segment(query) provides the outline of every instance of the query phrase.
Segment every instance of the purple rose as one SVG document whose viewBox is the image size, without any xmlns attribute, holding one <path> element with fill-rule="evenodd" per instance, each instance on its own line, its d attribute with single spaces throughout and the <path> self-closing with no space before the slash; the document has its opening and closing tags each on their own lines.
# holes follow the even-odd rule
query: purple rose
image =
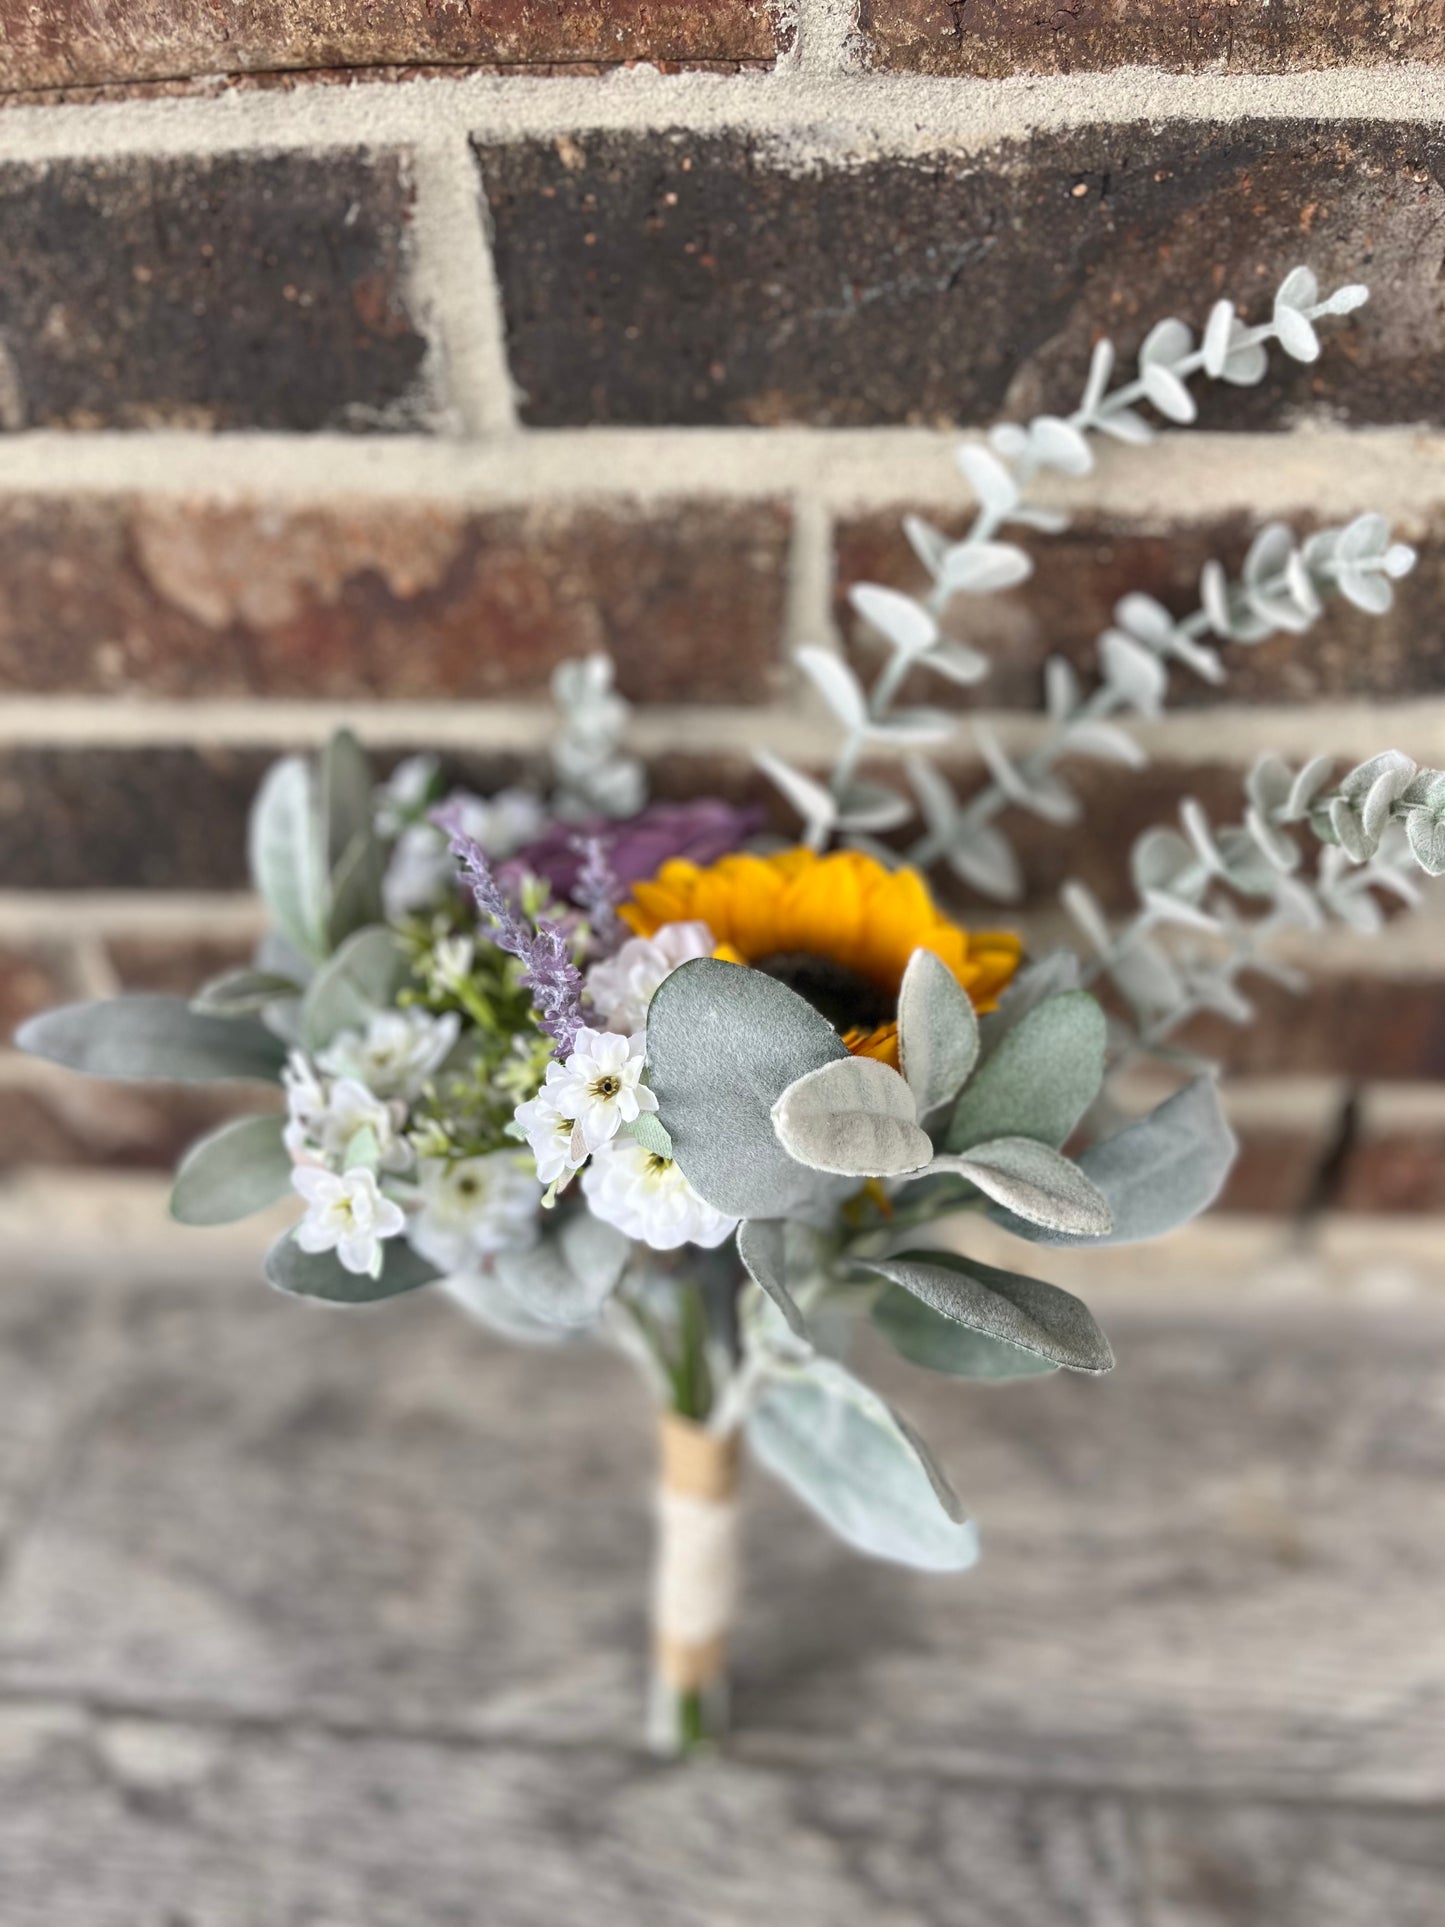
<svg viewBox="0 0 1445 1927">
<path fill-rule="evenodd" d="M 579 845 L 592 838 L 619 884 L 628 885 L 650 878 L 670 859 L 682 858 L 704 866 L 734 850 L 761 828 L 765 813 L 756 808 L 740 809 L 720 799 L 706 798 L 682 803 L 655 803 L 624 822 L 595 816 L 573 823 L 556 823 L 499 869 L 499 876 L 506 884 L 529 872 L 546 880 L 559 900 L 573 900 L 584 858 Z"/>
</svg>

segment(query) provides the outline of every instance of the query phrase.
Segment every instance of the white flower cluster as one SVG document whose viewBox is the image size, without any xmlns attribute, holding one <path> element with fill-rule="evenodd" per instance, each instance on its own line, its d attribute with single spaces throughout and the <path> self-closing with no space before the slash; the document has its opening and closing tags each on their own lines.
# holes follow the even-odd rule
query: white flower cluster
<svg viewBox="0 0 1445 1927">
<path fill-rule="evenodd" d="M 314 1060 L 294 1050 L 283 1075 L 289 1113 L 283 1139 L 294 1164 L 293 1184 L 308 1206 L 296 1240 L 310 1253 L 333 1251 L 345 1270 L 377 1276 L 385 1240 L 404 1233 L 415 1251 L 446 1273 L 466 1274 L 502 1249 L 525 1248 L 535 1241 L 541 1189 L 522 1154 L 506 1151 L 458 1161 L 417 1158 L 407 1134 L 410 1108 L 456 1045 L 461 1022 L 455 1012 L 437 1016 L 417 1009 L 379 1011 L 364 1030 L 342 1031 Z M 384 1183 L 414 1206 L 409 1214 Z"/>
<path fill-rule="evenodd" d="M 711 953 L 715 940 L 705 924 L 681 923 L 662 927 L 652 939 L 630 938 L 613 956 L 592 966 L 587 979 L 588 997 L 606 1029 L 583 1028 L 565 1062 L 550 1064 L 541 1092 L 518 1108 L 515 1118 L 532 1151 L 542 1184 L 562 1185 L 586 1164 L 581 1186 L 593 1215 L 656 1250 L 674 1249 L 686 1243 L 716 1247 L 732 1233 L 737 1221 L 716 1211 L 699 1197 L 673 1161 L 628 1136 L 626 1128 L 658 1108 L 655 1096 L 643 1081 L 647 1008 L 659 985 L 682 963 Z"/>
<path fill-rule="evenodd" d="M 379 828 L 396 838 L 383 883 L 383 902 L 388 918 L 394 921 L 430 911 L 444 900 L 455 884 L 456 868 L 448 853 L 448 836 L 425 815 L 427 795 L 436 770 L 431 758 L 412 758 L 399 767 L 383 796 L 378 815 Z M 453 792 L 444 802 L 463 832 L 474 839 L 488 856 L 502 861 L 539 836 L 547 823 L 547 812 L 539 798 L 527 790 L 508 789 L 487 800 L 465 791 Z"/>
</svg>

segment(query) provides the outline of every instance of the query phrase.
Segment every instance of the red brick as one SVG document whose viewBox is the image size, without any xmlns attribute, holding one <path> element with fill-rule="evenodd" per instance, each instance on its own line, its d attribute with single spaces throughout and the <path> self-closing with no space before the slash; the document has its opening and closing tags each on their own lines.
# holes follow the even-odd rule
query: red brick
<svg viewBox="0 0 1445 1927">
<path fill-rule="evenodd" d="M 656 700 L 755 702 L 773 693 L 783 612 L 789 519 L 783 506 L 686 501 L 638 514 L 586 506 L 468 511 L 410 501 L 352 501 L 318 507 L 224 506 L 130 497 L 24 498 L 0 499 L 0 688 L 15 692 L 142 693 L 155 696 L 480 698 L 541 693 L 556 662 L 601 648 L 613 653 L 624 690 Z"/>
<path fill-rule="evenodd" d="M 1282 1128 L 1252 1127 L 1237 1129 L 1240 1145 L 1238 1156 L 1215 1208 L 1224 1213 L 1294 1217 L 1318 1203 L 1317 1184 L 1326 1149 L 1323 1135 Z"/>
<path fill-rule="evenodd" d="M 0 88 L 63 88 L 117 81 L 163 80 L 179 76 L 310 68 L 350 69 L 419 63 L 522 65 L 655 61 L 675 64 L 769 62 L 778 52 L 780 7 L 758 0 L 622 0 L 485 0 L 259 0 L 153 0 L 139 8 L 129 0 L 0 0 Z"/>
<path fill-rule="evenodd" d="M 919 676 L 914 694 L 929 702 L 1035 709 L 1040 701 L 1042 665 L 1051 654 L 1064 654 L 1089 677 L 1097 673 L 1096 641 L 1120 597 L 1134 590 L 1151 594 L 1181 617 L 1198 608 L 1200 569 L 1213 556 L 1236 573 L 1259 521 L 1240 514 L 1208 521 L 1134 521 L 1083 515 L 1063 535 L 1032 537 L 1026 531 L 1010 532 L 1033 556 L 1036 570 L 1026 585 L 1004 596 L 956 598 L 949 616 L 949 628 L 988 655 L 994 667 L 987 682 L 966 693 L 937 677 Z M 1258 646 L 1226 645 L 1227 680 L 1216 687 L 1179 668 L 1171 676 L 1170 708 L 1227 703 L 1293 703 L 1313 700 L 1437 695 L 1445 685 L 1445 631 L 1437 616 L 1445 601 L 1445 514 L 1407 531 L 1421 553 L 1415 573 L 1397 585 L 1395 605 L 1386 617 L 1368 616 L 1337 598 L 1323 621 L 1305 637 L 1282 634 Z M 846 600 L 854 582 L 874 581 L 916 592 L 926 585 L 922 570 L 900 529 L 901 507 L 853 518 L 840 525 L 836 541 L 836 614 L 846 633 L 858 640 L 860 667 L 878 659 Z M 955 503 L 941 512 L 930 505 L 913 505 L 935 525 L 954 536 L 965 532 L 971 517 Z M 1303 535 L 1315 524 L 1304 515 L 1290 518 Z"/>
<path fill-rule="evenodd" d="M 1366 1132 L 1350 1152 L 1343 1169 L 1336 1201 L 1339 1210 L 1386 1214 L 1445 1214 L 1445 1127 L 1437 1126 L 1411 1131 Z"/>
<path fill-rule="evenodd" d="M 1186 1045 L 1247 1075 L 1340 1074 L 1364 1081 L 1445 1079 L 1445 976 L 1376 976 L 1322 970 L 1312 976 L 1308 990 L 1299 996 L 1257 977 L 1241 985 L 1258 1013 L 1255 1023 L 1238 1028 L 1213 1017 L 1199 1021 L 1180 1034 Z"/>
<path fill-rule="evenodd" d="M 71 948 L 63 939 L 25 943 L 10 942 L 0 947 L 0 1044 L 31 1016 L 81 994 Z"/>
<path fill-rule="evenodd" d="M 0 342 L 0 429 L 135 427 L 418 430 L 430 426 L 436 409 L 423 372 L 428 343 L 408 305 L 410 182 L 404 155 L 341 150 L 14 163 L 0 168 Z"/>
<path fill-rule="evenodd" d="M 1380 298 L 1346 326 L 1330 329 L 1331 345 L 1316 364 L 1277 363 L 1259 389 L 1210 390 L 1200 410 L 1205 427 L 1252 428 L 1313 416 L 1359 423 L 1437 421 L 1445 415 L 1437 234 L 1445 209 L 1445 133 L 1435 122 L 1174 119 L 1047 130 L 988 149 L 825 160 L 804 169 L 745 133 L 587 131 L 478 147 L 491 215 L 511 361 L 529 423 L 814 423 L 834 426 L 991 420 L 1001 412 L 1072 409 L 1099 334 L 1110 333 L 1127 364 L 1155 321 L 1177 311 L 1201 325 L 1215 296 L 1226 292 L 1252 315 L 1266 312 L 1278 282 L 1303 259 L 1331 286 L 1368 276 Z"/>
<path fill-rule="evenodd" d="M 1061 4 L 1029 0 L 861 0 L 860 25 L 874 66 L 926 73 L 1001 76 L 1018 72 L 1061 73 L 1126 65 L 1152 66 L 1185 73 L 1211 68 L 1243 72 L 1296 71 L 1340 65 L 1375 65 L 1405 60 L 1437 61 L 1445 56 L 1445 12 L 1437 0 L 1409 0 L 1386 6 L 1375 0 L 1314 0 L 1307 6 L 1266 5 L 1257 0 L 1074 0 Z"/>
<path fill-rule="evenodd" d="M 102 1082 L 58 1076 L 51 1085 L 15 1088 L 0 1086 L 0 1171 L 52 1166 L 156 1170 L 170 1170 L 191 1143 L 229 1117 L 264 1108 L 259 1100 L 225 1092 Z"/>
</svg>

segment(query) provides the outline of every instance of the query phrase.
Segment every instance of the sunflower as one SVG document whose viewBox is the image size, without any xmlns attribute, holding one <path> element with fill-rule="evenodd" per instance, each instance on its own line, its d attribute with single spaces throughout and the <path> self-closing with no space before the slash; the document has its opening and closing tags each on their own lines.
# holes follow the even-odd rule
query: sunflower
<svg viewBox="0 0 1445 1927">
<path fill-rule="evenodd" d="M 668 923 L 705 922 L 715 938 L 714 955 L 764 971 L 790 985 L 834 1024 L 850 1052 L 897 1064 L 896 1000 L 906 966 L 915 949 L 928 948 L 949 968 L 978 1011 L 991 1011 L 1022 959 L 1019 940 L 1006 932 L 969 933 L 940 914 L 921 875 L 910 869 L 889 870 L 870 856 L 848 851 L 824 855 L 799 847 L 768 856 L 732 854 L 705 868 L 683 860 L 667 861 L 651 881 L 636 884 L 619 914 L 636 935 L 647 937 Z"/>
</svg>

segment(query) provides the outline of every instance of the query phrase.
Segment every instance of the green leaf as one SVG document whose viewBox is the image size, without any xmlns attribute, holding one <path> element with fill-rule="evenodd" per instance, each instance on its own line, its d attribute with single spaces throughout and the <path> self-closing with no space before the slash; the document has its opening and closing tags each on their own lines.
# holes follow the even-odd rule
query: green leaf
<svg viewBox="0 0 1445 1927">
<path fill-rule="evenodd" d="M 314 959 L 324 954 L 328 885 L 319 808 L 312 771 L 304 758 L 290 755 L 269 769 L 251 809 L 248 834 L 249 863 L 254 883 L 283 932 L 303 955 Z"/>
<path fill-rule="evenodd" d="M 1039 1229 L 1004 1211 L 989 1214 L 1013 1233 L 1036 1243 L 1059 1246 L 1087 1243 L 1120 1244 L 1152 1240 L 1192 1220 L 1215 1201 L 1238 1151 L 1236 1140 L 1224 1116 L 1213 1074 L 1204 1074 L 1185 1087 L 1136 1124 L 1087 1150 L 1078 1161 L 1078 1167 L 1107 1201 L 1114 1228 L 1102 1237 L 1079 1236 L 1059 1230 Z"/>
<path fill-rule="evenodd" d="M 921 1368 L 964 1379 L 998 1381 L 1053 1374 L 1060 1368 L 1037 1354 L 982 1334 L 936 1313 L 907 1291 L 889 1284 L 876 1301 L 872 1314 L 874 1324 L 902 1357 Z"/>
<path fill-rule="evenodd" d="M 289 1231 L 271 1247 L 265 1262 L 265 1277 L 273 1287 L 289 1294 L 331 1304 L 356 1305 L 372 1303 L 407 1293 L 435 1282 L 439 1273 L 413 1250 L 403 1237 L 388 1239 L 383 1243 L 383 1267 L 378 1277 L 348 1273 L 333 1252 L 313 1254 L 302 1251 Z"/>
<path fill-rule="evenodd" d="M 935 1159 L 925 1175 L 950 1172 L 966 1179 L 988 1197 L 1026 1222 L 1083 1237 L 1103 1238 L 1114 1226 L 1108 1201 L 1082 1170 L 1051 1147 L 1023 1137 L 1008 1137 L 973 1146 L 966 1155 L 942 1155 Z"/>
<path fill-rule="evenodd" d="M 291 1193 L 292 1162 L 283 1142 L 284 1121 L 275 1115 L 234 1119 L 194 1144 L 184 1155 L 176 1174 L 169 1205 L 171 1216 L 182 1224 L 208 1226 L 236 1222 L 262 1210 Z"/>
<path fill-rule="evenodd" d="M 925 1570 L 958 1572 L 977 1560 L 977 1533 L 947 1481 L 916 1434 L 884 1401 L 834 1361 L 815 1356 L 801 1369 L 769 1380 L 745 1425 L 749 1444 L 761 1462 L 844 1540 L 867 1554 Z"/>
<path fill-rule="evenodd" d="M 307 1050 L 314 1052 L 324 1048 L 341 1030 L 364 1029 L 374 1013 L 391 1007 L 409 972 L 406 955 L 395 933 L 383 926 L 372 926 L 354 933 L 318 971 L 305 996 L 302 1012 L 302 1033 Z"/>
<path fill-rule="evenodd" d="M 301 986 L 289 978 L 278 973 L 252 968 L 242 968 L 225 973 L 206 982 L 190 1000 L 190 1008 L 203 1014 L 227 1017 L 259 1014 L 272 1003 L 298 996 Z"/>
<path fill-rule="evenodd" d="M 973 1070 L 979 1054 L 979 1024 L 969 998 L 947 967 L 930 950 L 918 949 L 911 956 L 897 998 L 901 1069 L 914 1095 L 919 1119 L 956 1097 Z"/>
<path fill-rule="evenodd" d="M 806 1322 L 789 1288 L 788 1244 L 790 1231 L 796 1233 L 802 1227 L 791 1227 L 782 1220 L 746 1220 L 739 1225 L 737 1236 L 738 1253 L 750 1276 L 776 1307 L 794 1335 L 806 1342 L 811 1342 Z"/>
<path fill-rule="evenodd" d="M 640 1112 L 637 1118 L 626 1128 L 637 1143 L 645 1150 L 657 1157 L 672 1160 L 673 1154 L 671 1138 L 654 1112 Z"/>
<path fill-rule="evenodd" d="M 324 749 L 321 762 L 321 789 L 325 858 L 328 871 L 333 872 L 359 837 L 371 834 L 373 823 L 373 782 L 367 758 L 354 734 L 346 728 L 332 734 Z"/>
<path fill-rule="evenodd" d="M 1056 1148 L 1063 1143 L 1100 1092 L 1104 1071 L 1106 1027 L 1103 1011 L 1093 997 L 1082 991 L 1067 991 L 1037 1005 L 1005 1034 L 962 1092 L 950 1122 L 945 1144 L 950 1152 L 961 1152 L 988 1139 L 1027 1138 Z"/>
<path fill-rule="evenodd" d="M 893 1176 L 922 1167 L 932 1157 L 932 1142 L 918 1124 L 914 1097 L 902 1075 L 875 1059 L 847 1056 L 804 1074 L 785 1089 L 771 1109 L 776 1136 L 789 1155 L 814 1170 L 857 1178 Z"/>
<path fill-rule="evenodd" d="M 368 830 L 358 833 L 341 857 L 332 875 L 326 930 L 328 946 L 334 950 L 354 933 L 381 920 L 384 914 L 382 886 L 385 869 L 385 852 L 379 839 Z"/>
<path fill-rule="evenodd" d="M 622 1233 L 584 1211 L 573 1211 L 557 1229 L 526 1250 L 502 1251 L 493 1261 L 497 1277 L 515 1300 L 541 1324 L 574 1331 L 593 1325 L 620 1280 L 630 1254 L 630 1243 Z"/>
<path fill-rule="evenodd" d="M 535 1317 L 494 1272 L 479 1269 L 450 1275 L 439 1281 L 439 1288 L 460 1305 L 476 1320 L 510 1341 L 542 1345 L 565 1344 L 573 1335 L 567 1328 L 547 1323 Z"/>
<path fill-rule="evenodd" d="M 910 1251 L 894 1257 L 866 1261 L 866 1267 L 913 1297 L 936 1317 L 1039 1357 L 1049 1364 L 1098 1374 L 1113 1369 L 1112 1349 L 1086 1306 L 1071 1294 L 1043 1281 L 1006 1271 L 952 1252 Z M 891 1315 L 906 1337 L 919 1331 L 895 1311 Z M 888 1313 L 877 1321 L 887 1330 Z"/>
<path fill-rule="evenodd" d="M 285 1044 L 250 1018 L 227 1019 L 196 1012 L 181 998 L 146 994 L 62 1007 L 28 1021 L 15 1036 L 17 1047 L 85 1074 L 106 1078 L 192 1083 L 235 1080 L 276 1083 L 286 1058 Z"/>
<path fill-rule="evenodd" d="M 757 971 L 713 958 L 691 960 L 667 976 L 651 1002 L 647 1031 L 648 1080 L 658 1099 L 660 1118 L 672 1141 L 677 1164 L 702 1197 L 715 1208 L 737 1217 L 784 1217 L 837 1204 L 852 1185 L 811 1171 L 788 1155 L 774 1132 L 771 1110 L 781 1093 L 805 1073 L 848 1056 L 836 1032 L 822 1016 L 787 986 Z"/>
</svg>

